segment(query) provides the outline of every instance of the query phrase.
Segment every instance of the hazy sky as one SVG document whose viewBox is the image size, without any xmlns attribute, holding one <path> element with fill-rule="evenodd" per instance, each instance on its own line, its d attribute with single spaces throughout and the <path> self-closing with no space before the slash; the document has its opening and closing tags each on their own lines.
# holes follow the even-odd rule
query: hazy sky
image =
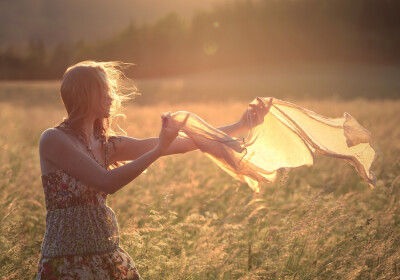
<svg viewBox="0 0 400 280">
<path fill-rule="evenodd" d="M 196 11 L 210 9 L 216 5 L 231 0 L 107 0 L 0 0 L 0 46 L 24 44 L 32 39 L 40 39 L 48 43 L 81 39 L 90 40 L 109 36 L 124 28 L 131 22 L 139 24 L 145 22 L 152 22 L 169 13 L 175 12 L 185 18 L 191 18 Z"/>
</svg>

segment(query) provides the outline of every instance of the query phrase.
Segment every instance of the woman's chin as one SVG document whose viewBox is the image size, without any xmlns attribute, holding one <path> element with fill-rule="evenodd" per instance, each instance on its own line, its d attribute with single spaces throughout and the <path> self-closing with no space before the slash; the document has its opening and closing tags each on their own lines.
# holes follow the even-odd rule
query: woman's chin
<svg viewBox="0 0 400 280">
<path fill-rule="evenodd" d="M 110 111 L 111 110 L 104 110 L 103 117 L 104 118 L 109 118 L 111 114 Z"/>
</svg>

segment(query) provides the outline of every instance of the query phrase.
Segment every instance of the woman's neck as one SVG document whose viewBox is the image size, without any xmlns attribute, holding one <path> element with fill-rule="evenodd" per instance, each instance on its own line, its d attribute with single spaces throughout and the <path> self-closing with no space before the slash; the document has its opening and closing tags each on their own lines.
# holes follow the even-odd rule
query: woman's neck
<svg viewBox="0 0 400 280">
<path fill-rule="evenodd" d="M 85 135 L 82 135 L 85 139 L 88 144 L 92 142 L 93 142 L 94 136 L 94 125 L 95 119 L 93 118 L 87 118 L 81 121 L 79 125 L 79 130 Z"/>
</svg>

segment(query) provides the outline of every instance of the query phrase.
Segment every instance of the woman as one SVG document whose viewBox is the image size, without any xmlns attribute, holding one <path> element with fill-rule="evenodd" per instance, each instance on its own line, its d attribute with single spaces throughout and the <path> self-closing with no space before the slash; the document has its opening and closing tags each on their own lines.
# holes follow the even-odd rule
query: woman
<svg viewBox="0 0 400 280">
<path fill-rule="evenodd" d="M 103 62 L 85 61 L 72 66 L 65 72 L 61 87 L 61 96 L 69 116 L 59 125 L 46 130 L 41 136 L 39 146 L 41 171 L 47 211 L 46 218 L 46 230 L 42 246 L 37 279 L 141 279 L 131 258 L 119 246 L 119 238 L 118 227 L 114 212 L 106 204 L 106 195 L 114 193 L 132 181 L 161 156 L 186 152 L 196 148 L 189 139 L 177 138 L 178 130 L 168 127 L 169 114 L 164 115 L 162 128 L 158 138 L 140 139 L 115 135 L 110 127 L 113 117 L 118 114 L 118 108 L 125 96 L 121 95 L 123 76 L 121 70 L 122 64 L 115 62 Z M 247 110 L 238 123 L 218 128 L 230 135 L 237 135 L 248 129 Z M 132 162 L 120 166 L 116 163 L 130 161 Z"/>
</svg>

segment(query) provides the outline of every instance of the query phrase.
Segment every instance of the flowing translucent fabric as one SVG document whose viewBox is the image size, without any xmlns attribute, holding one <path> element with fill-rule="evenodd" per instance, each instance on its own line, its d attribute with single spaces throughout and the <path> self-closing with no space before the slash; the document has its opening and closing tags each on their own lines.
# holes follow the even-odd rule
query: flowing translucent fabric
<svg viewBox="0 0 400 280">
<path fill-rule="evenodd" d="M 258 116 L 248 113 L 249 123 L 256 122 L 256 117 L 263 119 L 260 123 L 252 128 L 244 140 L 233 138 L 208 124 L 200 118 L 192 113 L 180 111 L 172 115 L 172 125 L 179 128 L 185 137 L 190 138 L 201 151 L 205 153 L 220 167 L 236 179 L 246 183 L 256 192 L 260 191 L 259 182 L 272 182 L 276 179 L 278 171 L 282 169 L 286 170 L 297 167 L 314 165 L 315 153 L 318 152 L 323 155 L 343 159 L 353 165 L 364 181 L 368 183 L 372 189 L 375 185 L 376 178 L 370 169 L 375 157 L 375 151 L 371 144 L 371 134 L 353 118 L 350 114 L 346 113 L 340 118 L 328 118 L 291 103 L 273 98 L 264 97 L 255 99 L 251 104 L 266 108 L 270 104 L 269 110 L 264 116 L 258 111 Z"/>
</svg>

